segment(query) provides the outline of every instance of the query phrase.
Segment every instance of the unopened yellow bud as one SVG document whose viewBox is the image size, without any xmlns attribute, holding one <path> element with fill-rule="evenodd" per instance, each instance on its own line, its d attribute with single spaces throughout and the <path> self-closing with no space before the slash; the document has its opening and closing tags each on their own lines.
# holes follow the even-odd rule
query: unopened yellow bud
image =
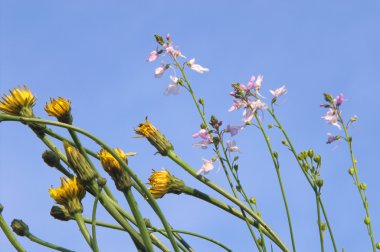
<svg viewBox="0 0 380 252">
<path fill-rule="evenodd" d="M 71 113 L 71 104 L 70 100 L 60 97 L 57 99 L 50 99 L 50 103 L 47 103 L 44 108 L 48 115 L 56 117 L 58 121 L 63 123 L 72 124 L 73 119 Z"/>
<path fill-rule="evenodd" d="M 255 205 L 257 204 L 255 203 L 257 203 L 255 198 L 253 197 L 251 197 L 250 200 L 251 203 Z"/>
<path fill-rule="evenodd" d="M 364 219 L 364 223 L 367 225 L 369 225 L 371 221 L 370 218 L 371 217 L 366 216 Z"/>
<path fill-rule="evenodd" d="M 67 221 L 72 219 L 71 216 L 65 207 L 61 206 L 54 206 L 51 208 L 50 215 L 56 219 L 63 221 Z"/>
<path fill-rule="evenodd" d="M 377 242 L 376 245 L 376 247 L 379 251 L 380 249 L 380 242 Z"/>
<path fill-rule="evenodd" d="M 366 191 L 367 187 L 366 183 L 361 183 L 359 186 L 360 189 L 364 191 L 365 189 Z"/>
<path fill-rule="evenodd" d="M 167 193 L 181 194 L 183 192 L 184 182 L 170 174 L 166 169 L 161 170 L 163 171 L 153 171 L 152 175 L 149 178 L 149 183 L 152 187 L 148 189 L 152 195 L 155 199 L 161 198 Z"/>
<path fill-rule="evenodd" d="M 323 179 L 317 179 L 316 181 L 316 185 L 321 188 L 322 187 L 324 182 Z"/>
<path fill-rule="evenodd" d="M 313 158 L 314 154 L 314 153 L 313 149 L 309 149 L 307 153 L 310 158 Z"/>
<path fill-rule="evenodd" d="M 355 169 L 354 168 L 350 168 L 349 170 L 348 168 L 348 172 L 350 175 L 354 175 L 355 171 Z"/>
</svg>

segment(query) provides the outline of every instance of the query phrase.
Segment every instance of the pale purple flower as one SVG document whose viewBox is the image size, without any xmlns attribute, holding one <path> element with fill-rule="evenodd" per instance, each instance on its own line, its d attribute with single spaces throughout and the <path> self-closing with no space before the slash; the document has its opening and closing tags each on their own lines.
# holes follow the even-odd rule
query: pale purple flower
<svg viewBox="0 0 380 252">
<path fill-rule="evenodd" d="M 226 131 L 230 133 L 231 137 L 232 137 L 238 134 L 238 131 L 244 129 L 244 126 L 233 126 L 229 124 L 228 123 L 226 130 Z"/>
<path fill-rule="evenodd" d="M 158 57 L 159 55 L 157 51 L 158 50 L 153 50 L 155 51 L 152 51 L 149 55 L 146 60 L 149 62 L 155 61 Z"/>
<path fill-rule="evenodd" d="M 247 123 L 248 122 L 250 122 L 253 118 L 256 112 L 261 109 L 266 109 L 268 108 L 266 104 L 262 102 L 260 101 L 262 100 L 257 100 L 249 103 L 249 107 L 248 105 L 243 112 L 243 117 L 244 115 L 243 121 Z"/>
<path fill-rule="evenodd" d="M 283 94 L 286 94 L 287 92 L 286 88 L 285 90 L 285 85 L 281 86 L 281 87 L 274 90 L 275 91 L 271 90 L 270 89 L 270 93 L 275 97 L 273 98 L 277 98 Z"/>
<path fill-rule="evenodd" d="M 238 109 L 244 105 L 246 105 L 246 102 L 241 100 L 234 100 L 232 105 L 228 110 L 228 112 L 230 112 L 234 110 Z"/>
<path fill-rule="evenodd" d="M 190 68 L 193 70 L 197 72 L 202 74 L 202 73 L 210 71 L 209 70 L 209 69 L 202 66 L 198 64 L 195 64 L 195 58 L 191 59 L 187 64 L 191 67 Z"/>
<path fill-rule="evenodd" d="M 170 78 L 172 82 L 170 83 L 165 91 L 164 95 L 168 95 L 172 94 L 174 95 L 178 95 L 180 91 L 179 78 L 178 78 L 174 76 L 170 76 Z"/>
<path fill-rule="evenodd" d="M 325 143 L 329 144 L 334 143 L 332 142 L 336 141 L 340 139 L 340 136 L 336 136 L 331 134 L 332 133 L 327 133 L 327 142 Z"/>
<path fill-rule="evenodd" d="M 239 148 L 237 147 L 236 142 L 235 140 L 230 141 L 229 139 L 227 142 L 227 150 L 230 152 L 240 152 Z"/>
<path fill-rule="evenodd" d="M 253 85 L 255 91 L 258 91 L 261 87 L 263 79 L 263 75 L 258 75 L 258 76 L 254 84 Z"/>
<path fill-rule="evenodd" d="M 186 58 L 179 50 L 174 48 L 172 42 L 168 42 L 163 45 L 163 46 L 165 50 L 165 53 L 168 54 L 169 54 L 176 58 L 177 57 L 178 57 Z"/>
<path fill-rule="evenodd" d="M 338 107 L 344 102 L 348 100 L 343 96 L 343 93 L 340 93 L 334 100 L 334 101 L 337 107 L 338 105 Z"/>
<path fill-rule="evenodd" d="M 251 77 L 246 87 L 243 85 L 244 88 L 242 89 L 246 91 L 251 89 L 254 88 L 255 82 L 254 83 L 255 79 L 255 76 L 251 76 Z"/>
<path fill-rule="evenodd" d="M 195 147 L 202 147 L 200 148 L 205 149 L 207 148 L 209 144 L 213 143 L 213 141 L 212 137 L 208 132 L 206 129 L 201 129 L 196 133 L 191 136 L 194 138 L 198 138 L 199 136 L 202 140 L 199 142 L 192 145 Z"/>
<path fill-rule="evenodd" d="M 339 128 L 337 129 L 341 129 L 341 127 L 338 122 L 338 116 L 337 112 L 333 109 L 330 108 L 327 112 L 326 115 L 321 117 L 322 118 L 325 120 L 326 120 L 327 123 L 335 126 Z"/>
<path fill-rule="evenodd" d="M 213 160 L 211 159 L 212 160 L 203 159 L 204 162 L 200 169 L 197 171 L 197 175 L 201 174 L 202 173 L 206 174 L 211 171 L 214 167 Z"/>
</svg>

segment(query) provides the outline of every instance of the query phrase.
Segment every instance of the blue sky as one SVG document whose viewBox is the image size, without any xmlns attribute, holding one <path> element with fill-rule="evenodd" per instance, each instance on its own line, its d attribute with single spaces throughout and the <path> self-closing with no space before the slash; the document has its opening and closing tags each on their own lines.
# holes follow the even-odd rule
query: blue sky
<svg viewBox="0 0 380 252">
<path fill-rule="evenodd" d="M 325 182 L 322 194 L 334 231 L 338 247 L 351 251 L 369 251 L 371 247 L 363 222 L 364 214 L 359 196 L 346 169 L 350 167 L 348 151 L 344 143 L 332 146 L 325 144 L 327 131 L 338 135 L 339 131 L 321 120 L 324 110 L 319 107 L 323 91 L 336 95 L 342 91 L 349 100 L 342 108 L 345 118 L 356 114 L 360 119 L 351 130 L 361 178 L 369 186 L 367 190 L 375 236 L 380 240 L 380 216 L 375 214 L 380 210 L 378 155 L 378 126 L 380 50 L 380 2 L 376 1 L 246 1 L 215 3 L 211 1 L 147 1 L 140 3 L 133 1 L 22 1 L 0 0 L 0 93 L 4 94 L 18 85 L 27 85 L 39 99 L 34 111 L 39 117 L 47 118 L 42 108 L 50 97 L 62 96 L 71 99 L 75 125 L 86 129 L 113 146 L 139 153 L 136 157 L 130 159 L 130 165 L 141 178 L 146 180 L 152 169 L 166 168 L 189 185 L 207 191 L 204 187 L 169 160 L 154 154 L 155 150 L 144 140 L 134 138 L 133 128 L 147 116 L 173 142 L 176 152 L 195 168 L 200 168 L 203 158 L 210 158 L 213 151 L 193 148 L 191 135 L 198 130 L 200 119 L 190 97 L 183 89 L 179 96 L 163 96 L 164 90 L 170 81 L 167 73 L 160 79 L 154 78 L 153 72 L 160 62 L 148 63 L 144 59 L 156 46 L 153 35 L 170 33 L 173 40 L 185 55 L 210 68 L 210 72 L 202 75 L 189 71 L 189 77 L 198 96 L 205 98 L 207 115 L 214 114 L 225 123 L 239 124 L 242 112 L 227 113 L 232 100 L 228 94 L 231 90 L 230 84 L 236 82 L 246 83 L 252 75 L 264 74 L 264 81 L 261 93 L 269 98 L 269 90 L 285 84 L 289 93 L 280 100 L 277 112 L 298 150 L 313 148 L 323 159 L 322 176 Z M 42 238 L 77 251 L 89 251 L 75 224 L 55 221 L 48 214 L 53 203 L 48 194 L 48 188 L 59 185 L 59 174 L 45 165 L 40 157 L 45 148 L 26 126 L 11 122 L 0 124 L 0 201 L 5 207 L 3 215 L 9 223 L 14 218 L 20 218 L 29 224 L 32 233 Z M 240 149 L 240 175 L 248 193 L 256 197 L 263 217 L 290 247 L 287 224 L 274 169 L 259 131 L 251 128 L 235 137 Z M 168 195 L 158 202 L 174 227 L 198 232 L 222 241 L 235 251 L 250 251 L 254 246 L 243 223 L 204 203 L 183 195 Z M 314 195 L 290 154 L 281 144 L 281 135 L 273 129 L 269 134 L 275 149 L 280 154 L 281 170 L 293 220 L 298 251 L 319 251 L 319 240 L 316 223 L 316 212 Z M 99 246 L 104 251 L 120 251 L 131 246 L 125 234 L 99 228 Z M 215 246 L 191 237 L 187 238 L 197 251 L 218 251 Z M 215 170 L 206 176 L 227 189 L 223 172 Z M 23 239 L 19 239 L 28 251 L 49 251 Z M 159 224 L 143 199 L 138 199 L 143 213 Z M 0 251 L 12 251 L 3 234 L 0 234 Z M 93 198 L 86 196 L 84 215 L 89 216 Z M 99 147 L 88 141 L 82 140 L 97 152 Z M 99 219 L 112 221 L 100 210 Z M 326 237 L 326 251 L 332 250 L 328 237 Z M 263 117 L 263 124 L 271 123 L 269 116 Z"/>
</svg>

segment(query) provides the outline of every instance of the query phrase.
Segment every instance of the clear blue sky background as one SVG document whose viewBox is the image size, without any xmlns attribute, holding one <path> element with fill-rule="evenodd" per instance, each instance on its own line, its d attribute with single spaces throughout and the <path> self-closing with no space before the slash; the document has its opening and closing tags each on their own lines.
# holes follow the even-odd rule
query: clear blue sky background
<svg viewBox="0 0 380 252">
<path fill-rule="evenodd" d="M 154 154 L 155 150 L 143 139 L 134 139 L 133 128 L 147 116 L 174 144 L 176 151 L 196 169 L 202 165 L 202 158 L 210 158 L 213 151 L 193 148 L 191 135 L 198 130 L 200 120 L 188 94 L 183 92 L 178 96 L 165 97 L 163 93 L 169 81 L 168 74 L 156 80 L 152 73 L 160 62 L 148 63 L 144 59 L 156 45 L 152 34 L 169 34 L 187 57 L 196 57 L 196 61 L 212 70 L 202 75 L 191 72 L 189 76 L 196 94 L 206 100 L 206 111 L 227 123 L 240 124 L 241 112 L 227 113 L 232 100 L 228 93 L 232 82 L 247 82 L 250 76 L 262 73 L 265 77 L 261 93 L 269 98 L 269 90 L 285 84 L 289 93 L 280 100 L 277 112 L 298 150 L 312 148 L 323 157 L 322 176 L 326 182 L 322 193 L 339 249 L 343 247 L 348 251 L 370 251 L 371 247 L 363 221 L 364 211 L 357 191 L 346 171 L 350 166 L 348 151 L 345 144 L 325 145 L 327 132 L 339 133 L 337 129 L 328 125 L 320 118 L 326 112 L 319 107 L 323 92 L 338 93 L 343 92 L 349 100 L 342 108 L 344 116 L 358 115 L 359 120 L 352 129 L 355 151 L 362 180 L 366 182 L 375 236 L 380 240 L 380 210 L 378 153 L 380 137 L 378 133 L 380 78 L 380 1 L 374 1 L 224 1 L 83 1 L 20 1 L 0 0 L 0 93 L 4 94 L 18 85 L 27 85 L 39 99 L 34 111 L 39 117 L 47 118 L 42 106 L 52 97 L 62 96 L 71 99 L 75 125 L 85 128 L 115 147 L 138 152 L 138 156 L 130 159 L 130 166 L 145 181 L 151 170 L 165 167 L 192 186 L 207 191 L 207 189 L 167 159 Z M 50 186 L 58 186 L 60 174 L 45 165 L 40 157 L 45 148 L 26 126 L 12 122 L 5 122 L 0 124 L 0 201 L 5 207 L 3 214 L 8 223 L 14 218 L 20 218 L 29 224 L 32 233 L 42 238 L 77 251 L 89 251 L 74 222 L 58 222 L 48 215 L 53 202 L 47 191 Z M 235 137 L 242 152 L 240 156 L 240 175 L 249 195 L 255 196 L 264 218 L 290 247 L 286 218 L 274 169 L 259 131 L 251 128 Z M 183 195 L 169 195 L 158 201 L 174 227 L 198 232 L 222 241 L 235 251 L 253 251 L 254 247 L 244 223 L 204 203 Z M 278 131 L 272 130 L 270 134 L 274 149 L 280 153 L 281 170 L 293 220 L 298 251 L 319 251 L 319 242 L 314 194 L 290 154 L 280 143 L 282 138 Z M 102 251 L 132 251 L 127 234 L 99 228 L 99 245 Z M 213 245 L 197 239 L 185 237 L 199 251 L 221 251 Z M 206 176 L 227 189 L 223 172 L 216 169 Z M 19 239 L 28 251 L 49 251 L 23 239 Z M 145 216 L 151 217 L 154 224 L 160 224 L 141 198 L 139 202 Z M 0 233 L 0 252 L 13 251 L 4 236 Z M 86 197 L 84 216 L 90 216 L 91 197 Z M 326 232 L 326 251 L 333 251 Z M 112 221 L 100 210 L 98 219 Z M 263 119 L 264 125 L 272 122 L 267 115 Z M 99 147 L 85 140 L 95 152 Z"/>
</svg>

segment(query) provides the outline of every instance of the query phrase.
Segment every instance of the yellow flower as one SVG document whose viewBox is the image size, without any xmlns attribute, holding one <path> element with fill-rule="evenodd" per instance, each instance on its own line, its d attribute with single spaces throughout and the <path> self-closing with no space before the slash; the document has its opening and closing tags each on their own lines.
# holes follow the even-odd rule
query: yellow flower
<svg viewBox="0 0 380 252">
<path fill-rule="evenodd" d="M 9 89 L 10 95 L 4 95 L 0 101 L 0 111 L 12 115 L 19 115 L 29 117 L 33 117 L 33 113 L 32 108 L 35 104 L 36 103 L 36 99 L 31 92 L 26 86 L 24 86 L 24 90 L 20 85 L 18 88 L 14 88 L 13 91 Z"/>
<path fill-rule="evenodd" d="M 155 199 L 161 198 L 167 193 L 173 193 L 178 194 L 182 193 L 184 185 L 184 183 L 182 180 L 178 179 L 170 174 L 166 169 L 161 170 L 163 171 L 153 171 L 152 175 L 148 179 L 151 186 L 151 188 L 148 188 L 149 191 Z"/>
<path fill-rule="evenodd" d="M 68 211 L 71 215 L 72 214 L 84 211 L 82 206 L 81 201 L 84 197 L 86 192 L 84 188 L 78 181 L 75 177 L 72 179 L 61 178 L 61 187 L 57 188 L 53 188 L 49 189 L 49 193 L 51 197 L 55 200 L 57 204 L 63 205 Z"/>
<path fill-rule="evenodd" d="M 119 163 L 107 150 L 103 149 L 101 149 L 98 155 L 99 155 L 100 161 L 102 166 L 107 173 L 111 176 L 114 181 L 116 186 L 118 190 L 124 191 L 129 189 L 132 183 L 130 177 L 126 171 L 122 169 Z M 131 152 L 125 153 L 120 149 L 119 148 L 115 148 L 114 150 L 119 157 L 126 163 L 128 163 L 127 157 L 135 155 L 137 153 Z"/>
<path fill-rule="evenodd" d="M 70 100 L 65 99 L 61 97 L 58 97 L 58 99 L 50 99 L 50 103 L 47 103 L 44 108 L 46 112 L 47 112 L 49 116 L 53 116 L 57 118 L 60 122 L 71 124 L 72 122 L 71 108 L 71 104 Z"/>
<path fill-rule="evenodd" d="M 160 132 L 146 119 L 145 123 L 140 123 L 138 127 L 136 129 L 135 127 L 135 132 L 139 135 L 140 135 L 146 138 L 157 150 L 161 155 L 166 156 L 168 152 L 174 149 L 172 144 L 168 141 L 164 135 Z"/>
</svg>

